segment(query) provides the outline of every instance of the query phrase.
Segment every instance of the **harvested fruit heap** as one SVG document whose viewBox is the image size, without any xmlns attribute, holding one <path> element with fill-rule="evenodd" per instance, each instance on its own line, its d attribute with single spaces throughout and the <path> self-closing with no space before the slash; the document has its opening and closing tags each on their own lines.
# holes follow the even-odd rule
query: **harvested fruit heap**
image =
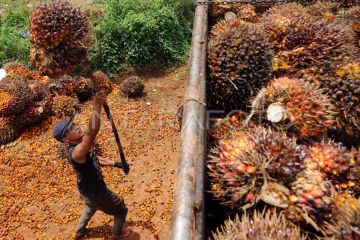
<svg viewBox="0 0 360 240">
<path fill-rule="evenodd" d="M 356 1 L 315 1 L 311 4 L 304 4 L 300 0 L 292 3 L 278 4 L 261 13 L 256 7 L 257 19 L 245 19 L 246 14 L 237 14 L 240 4 L 213 4 L 210 14 L 214 23 L 209 31 L 208 62 L 209 67 L 208 88 L 208 108 L 219 110 L 219 106 L 231 116 L 216 120 L 209 129 L 210 147 L 208 162 L 209 190 L 215 200 L 212 204 L 223 204 L 232 215 L 243 214 L 241 218 L 226 221 L 223 226 L 212 230 L 214 239 L 314 239 L 318 238 L 335 239 L 359 239 L 360 189 L 360 60 L 358 23 L 360 3 Z M 225 15 L 229 10 L 237 15 Z M 243 10 L 251 9 L 244 3 Z M 280 235 L 290 232 L 294 233 L 288 236 Z M 268 72 L 269 62 L 273 68 Z"/>
<path fill-rule="evenodd" d="M 138 97 L 142 95 L 145 86 L 143 81 L 140 77 L 136 76 L 131 76 L 122 82 L 120 86 L 120 90 L 127 96 L 131 98 Z"/>
<path fill-rule="evenodd" d="M 32 44 L 30 52 L 31 65 L 37 69 L 42 73 L 51 76 L 58 76 L 67 72 L 71 69 L 85 57 L 88 49 L 89 37 L 88 38 L 89 28 L 88 17 L 78 9 L 74 8 L 69 2 L 63 1 L 55 1 L 51 2 L 47 2 L 38 6 L 31 14 L 31 38 Z"/>
</svg>

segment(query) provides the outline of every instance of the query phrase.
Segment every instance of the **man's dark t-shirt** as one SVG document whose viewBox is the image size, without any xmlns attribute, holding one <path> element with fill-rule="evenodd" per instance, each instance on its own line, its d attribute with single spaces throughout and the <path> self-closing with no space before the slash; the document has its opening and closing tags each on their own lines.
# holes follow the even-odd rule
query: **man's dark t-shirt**
<svg viewBox="0 0 360 240">
<path fill-rule="evenodd" d="M 77 175 L 77 183 L 78 189 L 81 195 L 89 198 L 94 197 L 100 193 L 105 192 L 107 188 L 105 183 L 101 172 L 99 163 L 95 152 L 91 149 L 87 154 L 85 163 L 79 163 L 75 162 L 72 158 L 72 153 L 75 147 L 76 146 L 70 146 L 68 154 L 68 160 L 74 169 Z"/>
</svg>

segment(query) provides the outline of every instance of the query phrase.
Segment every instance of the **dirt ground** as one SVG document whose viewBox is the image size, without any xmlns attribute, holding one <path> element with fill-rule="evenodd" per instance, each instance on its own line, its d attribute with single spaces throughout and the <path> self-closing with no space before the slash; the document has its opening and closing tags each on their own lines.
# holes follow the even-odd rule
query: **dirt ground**
<svg viewBox="0 0 360 240">
<path fill-rule="evenodd" d="M 134 231 L 130 239 L 136 240 L 169 239 L 172 209 L 172 197 L 179 147 L 180 127 L 176 121 L 175 114 L 183 99 L 188 71 L 185 66 L 168 73 L 152 73 L 140 74 L 144 77 L 146 84 L 146 95 L 137 100 L 127 99 L 122 96 L 116 87 L 108 97 L 108 103 L 112 110 L 130 168 L 130 175 L 124 175 L 121 169 L 103 168 L 103 175 L 108 186 L 116 193 L 123 196 L 129 209 L 126 225 Z M 71 167 L 64 158 L 59 157 L 57 143 L 51 136 L 51 131 L 54 124 L 58 119 L 52 118 L 47 122 L 28 130 L 14 143 L 0 149 L 0 239 L 71 239 L 83 206 L 76 187 L 76 176 Z M 90 231 L 85 239 L 110 239 L 113 221 L 112 217 L 98 211 L 91 220 L 89 226 Z M 100 146 L 103 156 L 114 159 L 118 157 L 116 145 L 110 126 L 103 111 L 103 119 L 97 142 Z M 92 101 L 82 106 L 82 111 L 77 117 L 77 121 L 81 124 L 85 124 L 91 113 L 92 107 Z M 127 72 L 115 79 L 118 84 L 132 73 Z"/>
</svg>

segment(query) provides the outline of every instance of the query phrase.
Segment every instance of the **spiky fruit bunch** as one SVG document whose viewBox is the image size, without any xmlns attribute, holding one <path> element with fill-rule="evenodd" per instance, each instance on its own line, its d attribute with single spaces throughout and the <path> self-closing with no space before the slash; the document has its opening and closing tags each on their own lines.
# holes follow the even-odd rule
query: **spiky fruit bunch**
<svg viewBox="0 0 360 240">
<path fill-rule="evenodd" d="M 94 88 L 93 83 L 90 79 L 82 77 L 79 77 L 75 79 L 75 90 L 78 98 L 80 102 L 84 102 L 88 100 L 93 96 L 94 92 Z"/>
<path fill-rule="evenodd" d="M 296 226 L 290 222 L 282 215 L 277 214 L 275 210 L 270 210 L 262 213 L 255 211 L 250 213 L 246 212 L 242 215 L 241 220 L 237 215 L 235 220 L 229 220 L 225 221 L 224 225 L 219 228 L 213 235 L 213 240 L 258 240 L 262 239 L 273 240 L 281 240 L 285 239 L 290 240 L 303 240 L 307 239 L 307 236 L 301 234 L 300 228 Z"/>
<path fill-rule="evenodd" d="M 263 114 L 267 121 L 271 122 L 274 126 L 290 130 L 289 132 L 296 135 L 300 139 L 306 139 L 315 137 L 319 137 L 325 134 L 330 127 L 334 125 L 335 109 L 326 95 L 324 95 L 322 90 L 315 87 L 309 83 L 302 80 L 292 79 L 285 77 L 276 79 L 265 88 L 261 90 L 256 98 L 252 102 L 252 113 L 255 113 L 260 116 Z"/>
<path fill-rule="evenodd" d="M 360 62 L 351 62 L 336 71 L 336 76 L 324 77 L 320 78 L 319 84 L 328 94 L 333 104 L 335 105 L 339 112 L 337 116 L 337 130 L 334 135 L 336 139 L 344 142 L 348 145 L 356 145 L 360 144 Z"/>
<path fill-rule="evenodd" d="M 34 96 L 26 81 L 16 76 L 6 76 L 0 83 L 0 116 L 9 116 L 16 115 L 22 112 L 30 106 L 32 105 Z"/>
<path fill-rule="evenodd" d="M 253 147 L 253 145 L 249 138 L 248 134 L 244 131 L 238 131 L 233 134 L 232 138 L 221 140 L 216 148 L 212 150 L 208 164 L 209 169 L 208 173 L 211 178 L 212 184 L 212 192 L 216 198 L 220 198 L 223 202 L 223 204 L 236 207 L 242 206 L 246 204 L 253 204 L 255 201 L 254 196 L 259 195 L 263 184 L 262 174 L 260 170 L 265 168 L 265 161 L 257 162 L 246 161 L 242 162 L 243 158 L 242 157 L 247 151 Z"/>
<path fill-rule="evenodd" d="M 214 99 L 209 99 L 215 104 L 228 110 L 244 108 L 248 97 L 252 96 L 256 90 L 266 84 L 271 74 L 271 67 L 272 53 L 270 46 L 264 33 L 260 28 L 252 24 L 240 24 L 229 28 L 228 30 L 210 39 L 208 50 L 208 60 L 210 71 L 210 80 L 209 89 L 214 97 Z"/>
<path fill-rule="evenodd" d="M 347 150 L 347 149 L 340 144 L 335 143 L 331 142 L 327 143 L 323 142 L 324 143 L 314 143 L 309 150 L 309 153 L 305 160 L 306 164 L 312 164 L 314 168 L 325 174 L 327 179 L 332 181 L 334 186 L 336 184 L 342 183 L 348 173 L 350 169 L 355 163 L 355 155 Z"/>
<path fill-rule="evenodd" d="M 321 21 L 317 21 L 315 22 L 311 22 L 298 28 L 293 28 L 291 32 L 285 37 L 279 47 L 280 51 L 276 57 L 273 65 L 279 67 L 278 69 L 274 68 L 274 71 L 284 71 L 288 73 L 295 73 L 301 70 L 312 68 L 316 68 L 318 71 L 323 72 L 332 70 L 337 65 L 352 59 L 355 51 L 355 47 L 353 44 L 354 36 L 347 26 L 338 22 L 328 23 Z M 283 64 L 277 64 L 277 62 L 281 62 Z M 283 69 L 280 68 L 284 65 Z"/>
<path fill-rule="evenodd" d="M 50 93 L 55 96 L 58 95 L 62 95 L 73 96 L 75 92 L 75 79 L 72 77 L 68 75 L 64 75 L 57 79 L 53 80 L 48 86 Z"/>
<path fill-rule="evenodd" d="M 342 195 L 337 197 L 337 206 L 335 209 L 335 219 L 329 224 L 327 226 L 326 232 L 337 239 L 342 239 L 349 240 L 360 239 L 360 199 L 355 199 L 348 195 Z"/>
<path fill-rule="evenodd" d="M 50 2 L 47 2 L 40 5 L 31 13 L 31 37 L 32 41 L 46 49 L 52 49 L 60 45 L 61 42 L 65 41 L 75 43 L 81 43 L 81 41 L 88 33 L 89 29 L 87 16 L 78 9 L 74 8 L 68 1 L 54 1 Z"/>
<path fill-rule="evenodd" d="M 76 112 L 80 111 L 80 108 L 79 101 L 75 98 L 69 96 L 59 95 L 53 98 L 52 105 L 52 109 L 54 114 L 59 117 L 66 117 L 71 116 Z"/>
<path fill-rule="evenodd" d="M 44 3 L 38 6 L 31 14 L 31 33 L 32 47 L 30 53 L 31 64 L 43 73 L 52 76 L 60 75 L 61 73 L 65 73 L 74 67 L 75 64 L 79 62 L 85 57 L 87 50 L 89 26 L 88 17 L 79 10 L 75 8 L 67 1 L 55 1 Z"/>
<path fill-rule="evenodd" d="M 21 133 L 21 129 L 19 125 L 14 121 L 16 119 L 13 117 L 0 117 L 0 145 L 2 145 L 6 144 L 15 140 L 19 137 Z"/>
<path fill-rule="evenodd" d="M 245 21 L 252 22 L 256 22 L 257 20 L 257 15 L 255 11 L 255 7 L 254 6 L 250 4 L 238 3 L 227 3 L 220 0 L 215 0 L 210 9 L 210 13 L 212 21 L 215 22 L 220 19 L 223 18 L 226 12 L 232 12 L 236 14 L 238 18 L 239 18 Z"/>
<path fill-rule="evenodd" d="M 51 105 L 52 107 L 51 99 L 49 96 L 41 101 L 35 102 L 34 106 L 28 109 L 21 115 L 17 118 L 17 122 L 23 127 L 30 127 L 37 124 L 42 122 L 51 116 L 52 112 Z"/>
<path fill-rule="evenodd" d="M 121 92 L 127 96 L 128 97 L 132 98 L 136 97 L 140 97 L 143 93 L 145 86 L 144 82 L 140 77 L 136 76 L 132 76 L 128 78 L 121 83 L 120 88 Z"/>
<path fill-rule="evenodd" d="M 279 42 L 280 43 L 285 36 L 290 32 L 292 28 L 297 28 L 303 25 L 306 18 L 307 21 L 310 17 L 306 13 L 305 8 L 300 4 L 296 3 L 288 3 L 280 5 L 276 5 L 271 8 L 264 13 L 260 19 L 260 21 L 263 26 L 266 33 L 271 41 L 274 45 L 275 48 Z"/>
<path fill-rule="evenodd" d="M 213 152 L 209 165 L 209 174 L 212 178 L 213 184 L 213 192 L 215 196 L 225 200 L 225 204 L 232 206 L 241 206 L 246 203 L 252 204 L 256 202 L 260 199 L 270 204 L 281 207 L 287 207 L 287 201 L 284 202 L 282 198 L 288 194 L 286 188 L 279 184 L 275 185 L 266 179 L 275 179 L 282 184 L 288 184 L 295 179 L 298 172 L 301 171 L 301 165 L 302 161 L 306 155 L 306 149 L 297 145 L 294 140 L 289 139 L 283 134 L 279 133 L 263 128 L 251 128 L 246 131 L 237 129 L 228 134 L 228 139 L 221 140 Z"/>
<path fill-rule="evenodd" d="M 308 14 L 314 17 L 314 19 L 319 20 L 323 20 L 327 22 L 329 22 L 333 21 L 336 17 L 337 7 L 337 3 L 335 2 L 320 0 L 317 1 L 317 2 L 311 5 L 306 7 L 305 9 Z"/>
<path fill-rule="evenodd" d="M 113 88 L 112 83 L 108 77 L 101 71 L 97 71 L 93 73 L 92 74 L 92 78 L 94 85 L 96 91 L 100 91 L 102 90 L 106 92 L 106 94 L 112 93 L 111 92 Z"/>
<path fill-rule="evenodd" d="M 323 222 L 331 216 L 331 209 L 333 202 L 331 195 L 332 186 L 330 182 L 325 181 L 323 173 L 316 169 L 311 164 L 307 164 L 304 170 L 298 174 L 296 180 L 291 185 L 291 194 L 289 197 L 290 206 L 285 212 L 288 218 L 295 222 L 306 222 L 312 226 L 317 230 L 320 230 L 319 226 L 323 224 Z"/>
</svg>

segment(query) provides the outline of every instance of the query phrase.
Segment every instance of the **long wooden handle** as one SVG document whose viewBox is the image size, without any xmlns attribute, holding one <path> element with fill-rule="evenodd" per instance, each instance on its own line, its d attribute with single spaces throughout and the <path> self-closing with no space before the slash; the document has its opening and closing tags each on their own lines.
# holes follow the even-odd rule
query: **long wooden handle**
<svg viewBox="0 0 360 240">
<path fill-rule="evenodd" d="M 125 157 L 118 132 L 114 122 L 113 119 L 110 109 L 107 103 L 105 102 L 103 105 L 104 109 L 109 120 L 111 124 L 111 125 L 115 138 L 118 148 L 122 165 L 122 169 L 123 169 L 125 174 L 128 174 L 130 169 Z"/>
</svg>

